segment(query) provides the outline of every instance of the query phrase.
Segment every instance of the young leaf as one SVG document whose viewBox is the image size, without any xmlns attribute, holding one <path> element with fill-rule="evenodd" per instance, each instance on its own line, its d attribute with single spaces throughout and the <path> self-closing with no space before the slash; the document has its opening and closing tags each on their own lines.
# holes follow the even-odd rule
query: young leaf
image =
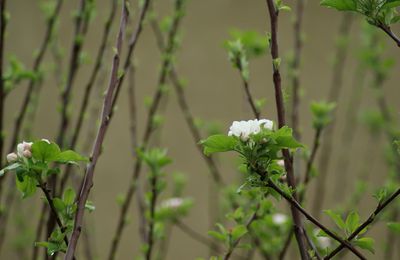
<svg viewBox="0 0 400 260">
<path fill-rule="evenodd" d="M 279 146 L 282 148 L 294 149 L 295 148 L 303 147 L 303 145 L 296 141 L 293 136 L 292 131 L 292 129 L 287 126 L 283 126 L 283 127 L 276 131 L 271 137 L 274 138 L 278 146 Z"/>
<path fill-rule="evenodd" d="M 20 164 L 18 163 L 14 163 L 12 164 L 7 166 L 1 170 L 0 171 L 0 176 L 3 176 L 6 172 L 14 170 L 20 167 Z"/>
<path fill-rule="evenodd" d="M 237 225 L 239 226 L 234 227 L 231 234 L 232 234 L 232 239 L 235 241 L 242 237 L 244 235 L 248 232 L 246 227 L 243 225 Z"/>
<path fill-rule="evenodd" d="M 357 212 L 353 211 L 351 212 L 350 212 L 346 219 L 346 230 L 347 230 L 349 234 L 353 233 L 357 228 L 359 224 L 359 216 Z"/>
<path fill-rule="evenodd" d="M 16 184 L 17 188 L 21 191 L 23 199 L 24 198 L 26 198 L 34 194 L 36 190 L 37 186 L 37 182 L 35 178 L 25 175 L 22 177 L 22 181 L 18 178 L 16 178 Z"/>
<path fill-rule="evenodd" d="M 324 210 L 324 214 L 325 212 L 335 223 L 340 229 L 345 229 L 346 226 L 340 214 L 337 213 L 331 210 Z"/>
<path fill-rule="evenodd" d="M 356 11 L 357 9 L 357 5 L 355 0 L 323 0 L 319 3 L 323 6 L 334 8 L 340 11 Z"/>
<path fill-rule="evenodd" d="M 58 154 L 54 160 L 55 161 L 62 163 L 75 163 L 81 161 L 88 162 L 88 158 L 84 157 L 77 153 L 71 150 L 66 150 L 68 151 L 64 151 Z"/>
<path fill-rule="evenodd" d="M 221 135 L 214 135 L 209 137 L 205 140 L 200 141 L 200 142 L 204 147 L 204 154 L 209 155 L 213 153 L 220 152 L 232 151 L 235 147 L 237 143 L 237 139 L 231 136 Z"/>
<path fill-rule="evenodd" d="M 399 234 L 400 234 L 400 223 L 398 222 L 391 222 L 387 223 L 388 228 L 393 232 Z"/>
<path fill-rule="evenodd" d="M 58 145 L 54 143 L 48 143 L 47 141 L 39 140 L 41 141 L 37 141 L 32 144 L 32 154 L 33 158 L 39 161 L 47 162 L 51 162 L 56 160 L 56 159 L 59 155 L 61 151 Z"/>
<path fill-rule="evenodd" d="M 67 188 L 69 189 L 66 189 L 63 196 L 63 200 L 66 205 L 72 205 L 74 202 L 76 196 L 75 191 L 71 188 Z"/>
<path fill-rule="evenodd" d="M 355 245 L 363 249 L 365 249 L 371 252 L 372 253 L 374 253 L 374 240 L 371 238 L 367 237 L 363 237 L 363 238 L 358 239 L 353 242 Z"/>
</svg>

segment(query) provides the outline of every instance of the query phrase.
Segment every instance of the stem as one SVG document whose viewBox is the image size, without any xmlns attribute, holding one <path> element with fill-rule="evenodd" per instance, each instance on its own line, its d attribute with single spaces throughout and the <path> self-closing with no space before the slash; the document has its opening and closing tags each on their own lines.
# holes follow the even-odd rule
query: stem
<svg viewBox="0 0 400 260">
<path fill-rule="evenodd" d="M 382 211 L 395 199 L 399 196 L 400 192 L 400 187 L 398 190 L 394 192 L 391 196 L 382 203 L 378 203 L 378 204 L 375 210 L 370 215 L 367 220 L 360 225 L 346 240 L 346 241 L 350 241 L 355 238 L 358 234 L 370 225 L 375 219 L 378 214 Z M 327 256 L 323 259 L 330 259 L 336 255 L 338 253 L 344 248 L 343 244 L 341 244 Z"/>
<path fill-rule="evenodd" d="M 66 227 L 64 227 L 60 218 L 54 205 L 53 200 L 51 193 L 47 188 L 45 183 L 40 180 L 39 181 L 39 186 L 44 194 L 49 204 L 51 212 L 56 221 L 56 222 L 60 229 L 62 233 L 64 233 L 66 229 Z M 69 242 L 67 237 L 65 234 L 64 239 L 64 240 L 67 246 L 68 246 Z"/>
<path fill-rule="evenodd" d="M 148 239 L 147 244 L 148 248 L 146 252 L 146 260 L 151 260 L 152 253 L 154 244 L 154 234 L 155 216 L 156 202 L 159 194 L 157 190 L 157 180 L 158 180 L 156 172 L 153 172 L 151 178 L 150 182 L 151 190 L 150 211 L 150 215 L 148 233 L 147 237 Z"/>
<path fill-rule="evenodd" d="M 315 255 L 318 260 L 322 260 L 322 258 L 319 253 L 317 248 L 316 248 L 314 244 L 310 238 L 307 234 L 306 230 L 303 230 L 304 233 L 308 244 L 309 244 L 310 248 L 312 248 L 312 249 L 315 253 Z"/>
<path fill-rule="evenodd" d="M 128 15 L 127 2 L 124 0 L 122 7 L 122 12 L 118 34 L 116 42 L 116 52 L 114 55 L 112 64 L 110 80 L 106 95 L 104 99 L 101 121 L 94 144 L 91 155 L 91 160 L 87 167 L 85 175 L 82 184 L 77 203 L 78 204 L 73 231 L 67 251 L 64 260 L 72 260 L 74 256 L 77 244 L 83 224 L 83 218 L 85 210 L 85 204 L 88 198 L 91 189 L 93 185 L 94 170 L 101 152 L 102 145 L 109 125 L 110 115 L 112 111 L 113 99 L 114 92 L 115 92 L 118 85 L 119 78 L 118 77 L 118 71 L 122 46 Z"/>
<path fill-rule="evenodd" d="M 277 186 L 274 182 L 269 179 L 268 180 L 268 186 L 277 192 L 283 197 L 292 205 L 302 213 L 307 219 L 318 227 L 322 230 L 328 235 L 332 238 L 339 242 L 343 248 L 346 247 L 349 249 L 356 255 L 361 259 L 366 259 L 357 249 L 346 240 L 344 240 L 331 231 L 306 211 L 292 196 L 287 194 Z"/>
<path fill-rule="evenodd" d="M 381 25 L 376 26 L 381 29 L 396 43 L 399 48 L 400 46 L 400 38 L 392 32 L 391 28 L 389 28 L 391 27 L 383 24 L 379 24 Z"/>
<path fill-rule="evenodd" d="M 242 79 L 243 87 L 245 91 L 247 98 L 249 104 L 255 117 L 258 119 L 260 118 L 260 112 L 255 104 L 254 100 L 250 91 L 250 89 L 248 79 L 246 79 L 243 75 L 243 67 L 239 57 L 239 59 L 236 62 L 237 67 L 240 73 L 241 79 Z"/>
<path fill-rule="evenodd" d="M 75 126 L 74 131 L 71 142 L 69 146 L 70 149 L 74 150 L 77 144 L 82 128 L 83 123 L 89 104 L 89 99 L 92 92 L 93 87 L 95 83 L 100 70 L 102 66 L 102 61 L 103 61 L 109 37 L 113 23 L 115 19 L 117 7 L 117 0 L 111 0 L 111 8 L 109 16 L 105 24 L 100 46 L 97 53 L 96 61 L 88 81 L 86 85 L 84 93 L 79 112 L 79 116 Z M 60 187 L 60 194 L 64 189 L 67 181 L 70 175 L 71 171 L 71 166 L 69 165 L 66 170 L 61 180 Z"/>
<path fill-rule="evenodd" d="M 3 131 L 4 115 L 5 95 L 4 74 L 3 76 L 4 67 L 3 69 L 4 63 L 4 56 L 6 25 L 7 21 L 6 20 L 6 0 L 0 0 L 0 134 L 1 132 L 0 139 L 0 167 L 3 168 L 3 158 L 4 140 Z"/>
<path fill-rule="evenodd" d="M 53 33 L 53 29 L 57 20 L 62 6 L 63 0 L 58 0 L 54 12 L 47 22 L 47 26 L 43 41 L 42 42 L 38 54 L 35 59 L 32 71 L 33 71 L 35 75 L 39 73 L 41 64 L 43 60 L 45 54 L 48 48 Z M 30 79 L 27 90 L 22 103 L 21 108 L 16 119 L 14 123 L 13 134 L 11 140 L 9 151 L 12 152 L 17 144 L 20 132 L 22 129 L 22 124 L 28 108 L 36 83 L 36 79 Z M 4 177 L 0 177 L 0 196 L 2 193 L 2 185 L 6 175 L 2 176 Z"/>
<path fill-rule="evenodd" d="M 278 124 L 279 128 L 283 127 L 286 123 L 285 118 L 285 111 L 282 92 L 281 85 L 281 78 L 279 69 L 277 66 L 273 66 L 273 79 L 275 91 L 275 95 L 277 111 L 278 115 Z M 269 12 L 270 19 L 271 35 L 271 55 L 274 62 L 279 58 L 279 54 L 277 38 L 278 14 L 278 10 L 276 10 L 273 0 L 266 0 Z M 298 210 L 291 204 L 291 210 L 294 222 L 295 228 L 295 233 L 300 253 L 302 259 L 308 259 L 307 250 L 304 238 L 303 231 L 303 224 Z M 291 156 L 288 150 L 284 150 L 282 151 L 285 163 L 285 168 L 287 173 L 288 181 L 289 186 L 295 190 L 296 186 L 293 169 L 292 160 Z M 295 198 L 298 195 L 294 194 Z"/>
<path fill-rule="evenodd" d="M 239 237 L 233 244 L 226 253 L 223 258 L 224 260 L 228 260 L 231 256 L 234 250 L 239 244 L 241 240 L 242 237 Z M 257 213 L 260 206 L 260 204 L 257 204 L 257 207 L 255 211 L 248 221 L 247 220 L 246 226 L 245 224 L 247 230 L 249 229 L 251 224 L 258 218 Z"/>
<path fill-rule="evenodd" d="M 302 26 L 303 16 L 304 10 L 305 0 L 298 0 L 297 3 L 295 12 L 296 12 L 295 16 L 294 29 L 294 58 L 293 63 L 291 69 L 293 74 L 291 78 L 292 82 L 291 81 L 293 91 L 292 96 L 292 106 L 291 125 L 293 129 L 293 134 L 296 139 L 301 141 L 301 137 L 299 129 L 300 92 L 300 80 L 299 75 L 301 55 L 303 45 L 302 34 Z"/>
<path fill-rule="evenodd" d="M 202 138 L 201 134 L 198 128 L 195 123 L 195 119 L 192 113 L 184 92 L 184 87 L 173 64 L 171 64 L 170 69 L 169 77 L 176 92 L 180 108 L 183 113 L 193 139 L 197 149 L 206 163 L 215 182 L 220 185 L 223 185 L 223 183 L 220 171 L 219 171 L 216 163 L 214 157 L 210 156 L 206 156 L 203 152 L 201 147 L 198 143 Z M 165 48 L 164 40 L 160 29 L 158 24 L 155 20 L 151 20 L 151 26 L 153 31 L 156 36 L 159 49 L 162 50 Z"/>
<path fill-rule="evenodd" d="M 141 172 L 142 164 L 142 160 L 138 159 L 136 161 L 129 187 L 119 214 L 116 231 L 112 240 L 112 244 L 109 253 L 108 259 L 110 260 L 114 259 L 125 225 L 125 219 L 133 196 L 136 191 L 136 184 Z M 165 85 L 169 71 L 171 67 L 171 59 L 164 59 L 158 81 L 158 86 L 152 100 L 153 101 L 148 113 L 146 125 L 141 147 L 144 151 L 148 148 L 150 138 L 155 128 L 154 122 L 154 118 L 157 112 L 163 93 L 162 87 Z M 175 14 L 171 29 L 168 35 L 168 42 L 164 51 L 168 58 L 175 50 L 175 37 L 178 31 L 181 16 Z M 175 12 L 180 13 L 183 9 L 183 0 L 176 0 L 175 5 Z M 116 95 L 113 100 L 116 101 Z"/>
<path fill-rule="evenodd" d="M 312 211 L 316 218 L 320 216 L 322 205 L 323 205 L 327 189 L 326 188 L 326 181 L 328 173 L 330 161 L 332 157 L 331 155 L 333 150 L 333 138 L 336 122 L 335 118 L 327 128 L 323 138 L 324 142 L 319 163 L 319 170 L 320 174 L 317 180 L 316 189 Z M 335 61 L 333 71 L 333 77 L 328 96 L 328 101 L 337 103 L 340 96 L 343 84 L 343 77 L 348 48 L 348 44 L 337 44 L 337 48 L 335 54 Z M 343 16 L 338 35 L 339 40 L 347 39 L 350 33 L 351 25 L 354 18 L 352 14 L 346 13 Z M 331 116 L 335 117 L 335 110 Z"/>
</svg>

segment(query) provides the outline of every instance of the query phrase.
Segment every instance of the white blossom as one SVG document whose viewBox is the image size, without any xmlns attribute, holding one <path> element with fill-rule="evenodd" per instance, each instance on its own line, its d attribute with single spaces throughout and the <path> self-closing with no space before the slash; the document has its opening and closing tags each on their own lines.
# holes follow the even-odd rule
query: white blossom
<svg viewBox="0 0 400 260">
<path fill-rule="evenodd" d="M 285 165 L 284 160 L 278 160 L 277 163 L 279 166 L 284 167 L 285 167 Z"/>
<path fill-rule="evenodd" d="M 161 205 L 162 208 L 167 208 L 174 209 L 178 208 L 183 204 L 184 200 L 181 198 L 171 198 L 162 202 Z"/>
<path fill-rule="evenodd" d="M 32 154 L 30 150 L 24 150 L 22 154 L 23 154 L 23 157 L 27 158 L 31 158 L 32 156 Z"/>
<path fill-rule="evenodd" d="M 43 138 L 43 139 L 40 140 L 43 141 L 44 141 L 48 143 L 48 144 L 52 144 L 51 143 L 48 139 Z"/>
<path fill-rule="evenodd" d="M 228 133 L 229 136 L 234 136 L 239 137 L 242 141 L 246 141 L 249 139 L 250 135 L 259 133 L 261 130 L 263 128 L 272 130 L 273 126 L 273 122 L 269 120 L 265 119 L 257 120 L 256 118 L 255 120 L 241 121 L 234 121 L 231 126 Z"/>
<path fill-rule="evenodd" d="M 9 155 L 8 153 L 6 157 L 7 161 L 7 162 L 12 163 L 16 161 L 17 161 L 18 157 L 19 156 L 15 153 L 9 153 Z"/>
<path fill-rule="evenodd" d="M 31 152 L 31 150 L 32 142 L 27 142 L 23 141 L 23 142 L 18 144 L 17 147 L 17 153 L 19 157 L 24 157 L 24 151 L 28 151 Z"/>
<path fill-rule="evenodd" d="M 332 242 L 330 238 L 329 237 L 317 236 L 318 232 L 319 234 L 319 229 L 315 229 L 317 230 L 314 230 L 314 235 L 316 235 L 317 242 L 317 246 L 320 248 L 324 249 L 330 247 L 332 244 Z"/>
<path fill-rule="evenodd" d="M 279 213 L 275 213 L 272 217 L 272 219 L 273 223 L 277 225 L 281 225 L 285 223 L 286 223 L 286 222 L 288 218 L 285 214 Z"/>
</svg>

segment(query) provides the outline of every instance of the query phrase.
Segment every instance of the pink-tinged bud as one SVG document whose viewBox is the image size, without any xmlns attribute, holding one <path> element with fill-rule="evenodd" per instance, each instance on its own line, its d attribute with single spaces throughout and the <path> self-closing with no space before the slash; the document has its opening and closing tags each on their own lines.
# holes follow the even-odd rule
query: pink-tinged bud
<svg viewBox="0 0 400 260">
<path fill-rule="evenodd" d="M 22 157 L 23 155 L 24 157 L 23 153 L 25 150 L 30 151 L 31 151 L 32 142 L 27 142 L 23 141 L 23 142 L 18 144 L 17 146 L 17 150 L 18 156 Z"/>
<path fill-rule="evenodd" d="M 15 153 L 9 153 L 9 155 L 8 153 L 6 157 L 7 161 L 7 162 L 12 163 L 16 161 L 17 161 L 18 157 L 19 156 Z"/>
<path fill-rule="evenodd" d="M 32 156 L 32 154 L 30 150 L 27 150 L 23 151 L 23 156 L 26 158 L 31 158 Z"/>
</svg>

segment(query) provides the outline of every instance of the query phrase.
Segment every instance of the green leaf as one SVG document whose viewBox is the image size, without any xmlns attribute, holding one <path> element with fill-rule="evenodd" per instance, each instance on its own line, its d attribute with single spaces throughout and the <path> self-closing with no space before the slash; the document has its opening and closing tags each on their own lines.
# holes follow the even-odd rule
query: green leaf
<svg viewBox="0 0 400 260">
<path fill-rule="evenodd" d="M 58 212 L 62 213 L 64 210 L 66 206 L 62 200 L 58 198 L 54 198 L 53 201 L 53 203 Z"/>
<path fill-rule="evenodd" d="M 71 150 L 66 150 L 68 151 L 64 151 L 58 154 L 54 161 L 56 161 L 62 163 L 80 162 L 81 161 L 87 162 L 89 161 L 87 157 L 82 156 L 79 154 Z"/>
<path fill-rule="evenodd" d="M 390 8 L 394 8 L 400 6 L 400 1 L 398 0 L 386 0 L 386 4 L 385 2 L 384 7 Z"/>
<path fill-rule="evenodd" d="M 57 144 L 53 143 L 48 143 L 47 141 L 39 140 L 41 141 L 37 141 L 32 144 L 32 152 L 33 158 L 39 161 L 50 162 L 55 161 L 61 152 L 59 147 Z"/>
<path fill-rule="evenodd" d="M 281 147 L 282 148 L 294 149 L 295 148 L 303 147 L 303 145 L 296 141 L 293 136 L 292 131 L 293 133 L 292 129 L 287 126 L 284 126 L 278 130 L 274 133 L 273 133 L 271 137 L 276 140 L 277 145 Z"/>
<path fill-rule="evenodd" d="M 234 227 L 231 234 L 232 235 L 232 239 L 235 241 L 242 237 L 243 236 L 248 232 L 247 228 L 243 225 L 239 225 L 235 227 Z"/>
<path fill-rule="evenodd" d="M 64 203 L 67 205 L 72 205 L 74 203 L 76 195 L 75 191 L 71 188 L 67 188 L 64 193 L 63 198 Z"/>
<path fill-rule="evenodd" d="M 353 242 L 354 244 L 355 245 L 363 249 L 366 249 L 372 253 L 376 252 L 374 250 L 374 240 L 371 238 L 367 237 L 363 237 L 363 238 L 358 239 Z"/>
<path fill-rule="evenodd" d="M 238 141 L 237 139 L 231 136 L 221 135 L 214 135 L 209 137 L 205 140 L 200 141 L 200 144 L 202 144 L 204 148 L 204 154 L 209 155 L 213 153 L 230 151 L 234 150 L 235 146 L 237 145 Z"/>
<path fill-rule="evenodd" d="M 95 210 L 95 206 L 93 202 L 91 201 L 86 201 L 85 206 L 85 210 L 86 208 L 89 212 L 93 212 Z"/>
<path fill-rule="evenodd" d="M 400 223 L 398 222 L 391 222 L 387 223 L 388 228 L 393 232 L 399 234 L 400 234 Z"/>
<path fill-rule="evenodd" d="M 216 231 L 208 231 L 208 235 L 209 235 L 214 238 L 220 241 L 224 242 L 226 240 L 226 236 L 225 235 L 220 233 Z"/>
<path fill-rule="evenodd" d="M 359 214 L 357 212 L 353 211 L 349 213 L 346 219 L 346 228 L 349 234 L 353 233 L 358 227 L 359 225 Z"/>
<path fill-rule="evenodd" d="M 16 178 L 16 185 L 19 191 L 20 190 L 22 194 L 23 199 L 24 198 L 26 198 L 34 194 L 36 190 L 37 186 L 37 182 L 36 179 L 27 175 L 25 175 L 22 177 L 22 181 L 18 178 Z"/>
<path fill-rule="evenodd" d="M 330 8 L 334 8 L 340 11 L 356 11 L 357 9 L 357 5 L 355 0 L 323 0 L 319 3 L 323 6 L 329 7 Z"/>
<path fill-rule="evenodd" d="M 337 213 L 331 210 L 324 210 L 324 214 L 325 212 L 335 223 L 340 229 L 345 229 L 346 227 L 346 226 L 340 214 Z"/>
<path fill-rule="evenodd" d="M 20 167 L 21 166 L 20 163 L 17 162 L 7 166 L 1 170 L 0 171 L 0 176 L 3 176 L 6 172 L 14 170 Z"/>
</svg>

